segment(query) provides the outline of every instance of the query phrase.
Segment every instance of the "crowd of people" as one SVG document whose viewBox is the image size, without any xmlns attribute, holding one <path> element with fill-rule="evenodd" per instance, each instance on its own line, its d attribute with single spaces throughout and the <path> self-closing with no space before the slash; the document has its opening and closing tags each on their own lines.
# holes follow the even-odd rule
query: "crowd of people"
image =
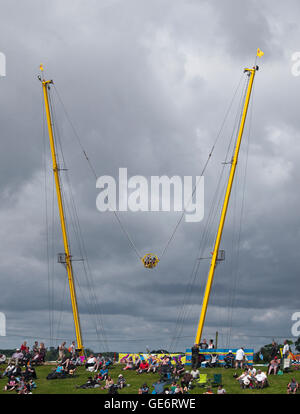
<svg viewBox="0 0 300 414">
<path fill-rule="evenodd" d="M 215 368 L 219 366 L 218 355 L 214 351 L 213 339 L 208 342 L 204 339 L 200 344 L 195 344 L 192 348 L 191 369 L 187 370 L 181 356 L 173 357 L 166 355 L 159 357 L 155 355 L 150 355 L 146 358 L 137 354 L 133 357 L 129 355 L 121 360 L 121 372 L 114 382 L 110 371 L 114 366 L 114 361 L 100 354 L 85 356 L 79 355 L 74 340 L 67 349 L 65 341 L 57 347 L 58 355 L 55 368 L 47 375 L 47 380 L 74 377 L 78 366 L 83 366 L 90 375 L 84 384 L 75 386 L 82 389 L 95 388 L 106 390 L 110 394 L 116 394 L 125 387 L 130 386 L 125 377 L 125 372 L 130 371 L 145 378 L 147 374 L 158 374 L 158 380 L 148 386 L 149 381 L 144 381 L 138 390 L 138 394 L 188 394 L 195 386 L 200 378 L 199 368 L 202 368 L 203 356 L 201 350 L 211 349 L 210 357 L 206 362 L 205 367 Z M 37 386 L 36 381 L 37 377 L 35 365 L 45 364 L 46 350 L 45 345 L 36 341 L 30 350 L 25 340 L 20 347 L 7 359 L 5 355 L 0 355 L 0 364 L 7 364 L 0 378 L 7 378 L 7 382 L 4 386 L 3 391 L 14 391 L 20 394 L 30 394 Z M 231 349 L 224 357 L 224 363 L 221 365 L 225 368 L 242 369 L 242 374 L 234 373 L 234 377 L 242 389 L 261 389 L 269 386 L 268 376 L 279 374 L 281 361 L 277 344 L 273 341 L 270 353 L 270 359 L 266 372 L 258 370 L 247 361 L 244 349 L 240 348 L 233 354 Z M 287 386 L 287 394 L 296 393 L 299 388 L 298 382 L 292 377 Z M 220 382 L 217 389 L 217 394 L 225 394 L 226 390 Z M 212 389 L 208 384 L 204 394 L 214 394 Z M 286 358 L 288 347 L 285 347 L 282 358 Z"/>
<path fill-rule="evenodd" d="M 46 348 L 42 342 L 39 346 L 36 341 L 31 350 L 28 348 L 26 340 L 12 355 L 7 361 L 7 365 L 4 371 L 1 375 L 1 378 L 7 378 L 7 382 L 4 387 L 4 391 L 15 391 L 19 394 L 32 394 L 32 392 L 37 386 L 35 380 L 38 378 L 34 366 L 45 361 Z M 5 363 L 7 358 L 1 355 L 1 363 Z"/>
<path fill-rule="evenodd" d="M 250 368 L 245 368 L 244 372 L 239 376 L 235 374 L 236 379 L 239 383 L 242 389 L 248 388 L 250 389 L 257 388 L 264 388 L 268 386 L 269 385 L 268 380 L 266 373 L 260 370 L 256 371 L 256 367 L 248 367 Z"/>
</svg>

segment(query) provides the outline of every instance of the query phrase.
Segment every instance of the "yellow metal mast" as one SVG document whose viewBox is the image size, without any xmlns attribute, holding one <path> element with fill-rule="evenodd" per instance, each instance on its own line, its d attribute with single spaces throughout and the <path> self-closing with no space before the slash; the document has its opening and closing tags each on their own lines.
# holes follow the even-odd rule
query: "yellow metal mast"
<svg viewBox="0 0 300 414">
<path fill-rule="evenodd" d="M 76 297 L 71 256 L 69 246 L 68 237 L 62 199 L 60 182 L 59 169 L 57 162 L 55 145 L 52 125 L 51 114 L 48 95 L 48 89 L 53 82 L 52 80 L 46 80 L 39 78 L 42 83 L 44 98 L 46 113 L 49 136 L 53 165 L 58 204 L 61 225 L 65 254 L 66 268 L 68 277 L 70 292 L 75 328 L 77 343 L 77 349 L 79 350 L 79 354 L 82 355 L 83 351 L 82 337 L 77 302 Z M 41 64 L 40 68 L 43 73 L 43 67 Z"/>
<path fill-rule="evenodd" d="M 231 164 L 230 174 L 223 205 L 217 234 L 213 252 L 204 295 L 200 317 L 196 336 L 195 343 L 199 344 L 201 338 L 206 315 L 207 308 L 214 275 L 216 263 L 224 225 L 228 206 L 238 158 L 240 146 L 244 129 L 253 83 L 256 71 L 258 70 L 257 65 L 251 69 L 246 68 L 244 71 L 249 76 L 246 96 L 239 128 L 234 154 Z"/>
</svg>

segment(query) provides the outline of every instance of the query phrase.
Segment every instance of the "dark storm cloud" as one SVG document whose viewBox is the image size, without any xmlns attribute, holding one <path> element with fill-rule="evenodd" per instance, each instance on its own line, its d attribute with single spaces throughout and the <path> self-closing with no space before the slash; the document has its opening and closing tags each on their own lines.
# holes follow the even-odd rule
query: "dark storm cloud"
<svg viewBox="0 0 300 414">
<path fill-rule="evenodd" d="M 97 174 L 117 177 L 119 167 L 128 167 L 128 175 L 199 175 L 206 159 L 244 66 L 252 65 L 257 46 L 266 52 L 256 79 L 238 270 L 236 274 L 236 244 L 232 242 L 238 233 L 247 147 L 245 141 L 241 150 L 238 184 L 233 193 L 222 245 L 226 252 L 226 261 L 217 267 L 204 336 L 213 336 L 218 329 L 224 345 L 231 339 L 230 346 L 251 344 L 257 347 L 265 342 L 263 335 L 289 335 L 291 314 L 297 309 L 298 261 L 297 247 L 300 233 L 298 224 L 299 196 L 294 186 L 299 180 L 298 160 L 300 155 L 298 105 L 299 79 L 291 75 L 290 55 L 298 48 L 297 2 L 282 3 L 223 1 L 151 1 L 53 1 L 49 3 L 27 0 L 23 2 L 1 1 L 1 33 L 0 50 L 7 56 L 7 78 L 0 79 L 1 165 L 0 225 L 1 239 L 1 311 L 7 314 L 9 337 L 2 340 L 9 346 L 14 346 L 18 338 L 37 335 L 49 343 L 49 307 L 55 322 L 54 337 L 73 338 L 73 330 L 69 296 L 63 266 L 57 263 L 56 253 L 63 251 L 55 198 L 54 215 L 55 230 L 52 243 L 52 175 L 47 134 L 43 135 L 41 86 L 37 78 L 39 63 L 44 63 L 47 76 L 53 79 Z M 123 338 L 126 350 L 145 350 L 145 346 L 169 346 L 187 289 L 192 287 L 185 304 L 186 318 L 178 344 L 183 349 L 193 341 L 209 263 L 204 259 L 194 281 L 192 268 L 199 257 L 199 243 L 205 223 L 190 224 L 183 221 L 167 253 L 155 271 L 147 271 L 141 266 L 112 213 L 99 213 L 96 208 L 96 182 L 67 120 L 55 90 L 52 90 L 56 124 L 59 130 L 90 265 L 93 281 L 87 279 L 80 262 L 75 265 L 83 332 L 87 341 L 96 337 L 90 290 L 91 286 L 103 313 L 103 321 L 110 349 L 122 350 L 114 338 Z M 172 213 L 119 213 L 122 220 L 141 253 L 162 251 L 180 215 Z M 205 220 L 208 214 L 232 127 L 228 123 L 205 175 Z M 209 257 L 217 223 L 216 219 L 211 227 L 209 242 L 201 253 Z M 80 259 L 81 254 L 70 222 L 72 255 Z M 47 271 L 46 218 L 49 226 L 50 283 Z M 48 217 L 45 207 L 44 147 L 46 151 L 46 170 Z M 49 284 L 54 300 L 49 306 Z M 95 340 L 87 344 L 102 347 Z"/>
</svg>

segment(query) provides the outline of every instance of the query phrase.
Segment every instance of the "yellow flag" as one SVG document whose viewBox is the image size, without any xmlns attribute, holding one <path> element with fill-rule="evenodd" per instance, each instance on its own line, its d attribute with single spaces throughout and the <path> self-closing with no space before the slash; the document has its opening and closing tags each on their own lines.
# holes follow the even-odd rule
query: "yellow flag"
<svg viewBox="0 0 300 414">
<path fill-rule="evenodd" d="M 260 57 L 264 55 L 264 52 L 262 51 L 258 48 L 257 51 L 257 56 Z"/>
<path fill-rule="evenodd" d="M 40 70 L 43 71 L 43 66 L 44 65 L 40 64 Z"/>
</svg>

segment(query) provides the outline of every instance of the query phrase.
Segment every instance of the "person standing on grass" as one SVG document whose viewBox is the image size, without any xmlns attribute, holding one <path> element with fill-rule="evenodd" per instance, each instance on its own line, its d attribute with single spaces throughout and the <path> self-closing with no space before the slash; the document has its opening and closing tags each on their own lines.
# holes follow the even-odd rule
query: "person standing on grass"
<svg viewBox="0 0 300 414">
<path fill-rule="evenodd" d="M 66 347 L 65 349 L 66 342 L 64 342 L 58 347 L 59 355 L 58 361 L 62 361 L 65 355 Z"/>
<path fill-rule="evenodd" d="M 290 351 L 290 347 L 287 340 L 284 341 L 284 346 L 282 352 L 283 358 L 287 358 L 289 355 Z"/>
<path fill-rule="evenodd" d="M 235 369 L 236 369 L 240 366 L 241 369 L 243 369 L 243 365 L 245 358 L 245 353 L 243 348 L 241 347 L 236 351 L 235 364 Z"/>
<path fill-rule="evenodd" d="M 192 348 L 192 369 L 196 369 L 198 368 L 199 358 L 199 346 L 198 344 L 194 344 L 194 346 Z"/>
<path fill-rule="evenodd" d="M 75 357 L 76 349 L 75 341 L 72 341 L 72 342 L 68 350 L 71 354 L 72 358 Z"/>
</svg>

